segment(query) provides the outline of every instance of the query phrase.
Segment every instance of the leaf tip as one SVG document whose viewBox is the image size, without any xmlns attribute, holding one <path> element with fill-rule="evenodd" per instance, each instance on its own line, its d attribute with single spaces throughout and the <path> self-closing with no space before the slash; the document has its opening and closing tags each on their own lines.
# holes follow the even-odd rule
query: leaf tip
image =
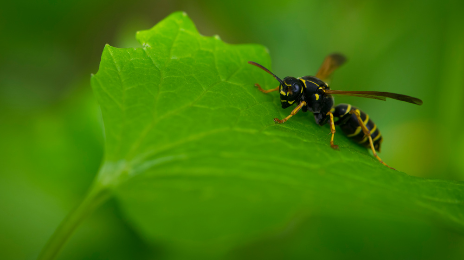
<svg viewBox="0 0 464 260">
<path fill-rule="evenodd" d="M 184 11 L 177 11 L 172 13 L 167 17 L 164 19 L 182 19 L 186 18 L 190 19 L 189 18 L 188 14 Z"/>
<path fill-rule="evenodd" d="M 115 48 L 109 44 L 105 44 L 104 48 L 103 53 L 108 52 L 108 51 L 111 52 L 110 48 Z"/>
</svg>

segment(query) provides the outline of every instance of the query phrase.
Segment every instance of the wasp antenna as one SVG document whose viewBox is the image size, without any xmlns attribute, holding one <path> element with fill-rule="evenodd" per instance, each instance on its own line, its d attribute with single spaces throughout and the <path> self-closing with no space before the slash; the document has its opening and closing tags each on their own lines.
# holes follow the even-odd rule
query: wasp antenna
<svg viewBox="0 0 464 260">
<path fill-rule="evenodd" d="M 249 64 L 256 66 L 262 69 L 268 73 L 275 77 L 275 79 L 279 81 L 282 85 L 284 84 L 282 80 L 266 68 L 263 66 L 257 63 L 252 61 L 248 61 Z"/>
</svg>

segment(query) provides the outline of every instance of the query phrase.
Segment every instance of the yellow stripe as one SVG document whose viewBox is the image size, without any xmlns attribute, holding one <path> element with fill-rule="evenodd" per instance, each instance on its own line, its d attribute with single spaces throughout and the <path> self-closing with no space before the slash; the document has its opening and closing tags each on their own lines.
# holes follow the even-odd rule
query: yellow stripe
<svg viewBox="0 0 464 260">
<path fill-rule="evenodd" d="M 288 101 L 289 104 L 293 104 L 295 100 L 291 101 Z"/>
<path fill-rule="evenodd" d="M 316 100 L 319 100 L 319 95 L 317 94 L 315 94 Z"/>
<path fill-rule="evenodd" d="M 287 94 L 282 90 L 280 90 L 280 94 L 285 95 Z"/>
<path fill-rule="evenodd" d="M 377 140 L 381 137 L 381 135 L 380 130 L 378 134 L 373 140 L 373 142 Z"/>
<path fill-rule="evenodd" d="M 307 88 L 305 80 L 301 78 L 297 78 L 300 80 L 304 83 L 304 87 Z M 303 92 L 303 89 L 300 91 Z"/>
<path fill-rule="evenodd" d="M 367 122 L 369 121 L 369 115 L 366 114 L 366 118 L 363 123 L 364 123 L 365 126 L 367 126 Z"/>
<path fill-rule="evenodd" d="M 359 142 L 357 143 L 361 144 L 367 141 L 368 137 L 369 136 L 364 136 L 364 138 Z"/>
<path fill-rule="evenodd" d="M 308 82 L 310 82 L 318 86 L 320 86 L 314 82 L 310 81 Z"/>
<path fill-rule="evenodd" d="M 366 136 L 368 135 L 364 136 L 364 138 L 360 141 L 357 143 L 361 144 L 367 141 L 368 140 L 368 136 Z M 377 127 L 374 123 L 374 126 L 370 132 L 371 135 L 376 131 Z M 373 140 L 373 141 L 377 140 L 380 135 L 380 134 L 379 132 L 379 136 L 375 137 L 377 138 Z"/>
<path fill-rule="evenodd" d="M 350 112 L 351 110 L 351 106 L 349 103 L 346 111 L 345 114 L 342 115 L 344 116 Z"/>
<path fill-rule="evenodd" d="M 357 127 L 356 131 L 352 134 L 347 135 L 347 137 L 351 137 L 355 136 L 361 132 L 361 127 L 359 127 L 361 126 Z"/>
</svg>

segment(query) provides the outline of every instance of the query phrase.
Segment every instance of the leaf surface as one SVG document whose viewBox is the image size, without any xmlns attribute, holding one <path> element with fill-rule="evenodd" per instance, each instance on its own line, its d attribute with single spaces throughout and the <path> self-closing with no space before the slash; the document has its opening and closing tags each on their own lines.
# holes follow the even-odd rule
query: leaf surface
<svg viewBox="0 0 464 260">
<path fill-rule="evenodd" d="M 114 188 L 117 199 L 128 220 L 146 240 L 174 251 L 216 257 L 289 225 L 302 218 L 311 220 L 310 215 L 360 219 L 376 219 L 378 224 L 388 220 L 412 222 L 417 220 L 426 225 L 438 225 L 462 232 L 464 221 L 464 185 L 459 182 L 416 178 L 383 166 L 364 149 L 338 133 L 334 140 L 340 147 L 340 152 L 330 148 L 330 128 L 317 126 L 311 114 L 301 112 L 284 124 L 276 125 L 272 119 L 286 117 L 291 110 L 281 110 L 278 95 L 274 93 L 264 94 L 252 86 L 257 82 L 266 89 L 275 88 L 278 83 L 267 73 L 246 63 L 251 60 L 271 69 L 269 53 L 262 45 L 229 45 L 214 37 L 201 36 L 187 15 L 179 12 L 171 15 L 151 29 L 137 33 L 137 38 L 143 47 L 132 49 L 105 47 L 98 73 L 92 77 L 92 86 L 101 106 L 106 138 L 106 153 L 104 163 L 98 177 L 99 181 Z"/>
</svg>

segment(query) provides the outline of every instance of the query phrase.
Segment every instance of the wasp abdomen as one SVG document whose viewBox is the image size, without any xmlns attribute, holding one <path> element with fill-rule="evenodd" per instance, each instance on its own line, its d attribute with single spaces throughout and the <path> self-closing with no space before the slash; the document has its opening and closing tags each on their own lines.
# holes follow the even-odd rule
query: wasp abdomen
<svg viewBox="0 0 464 260">
<path fill-rule="evenodd" d="M 370 144 L 368 136 L 365 135 L 358 120 L 358 119 L 354 113 L 354 111 L 358 110 L 362 120 L 367 129 L 370 131 L 373 143 L 375 150 L 380 152 L 380 148 L 383 138 L 380 132 L 375 123 L 371 120 L 367 114 L 357 108 L 352 106 L 348 104 L 339 104 L 334 108 L 333 113 L 334 117 L 339 119 L 335 123 L 335 125 L 339 125 L 343 133 L 348 137 L 365 147 L 370 148 Z"/>
</svg>

